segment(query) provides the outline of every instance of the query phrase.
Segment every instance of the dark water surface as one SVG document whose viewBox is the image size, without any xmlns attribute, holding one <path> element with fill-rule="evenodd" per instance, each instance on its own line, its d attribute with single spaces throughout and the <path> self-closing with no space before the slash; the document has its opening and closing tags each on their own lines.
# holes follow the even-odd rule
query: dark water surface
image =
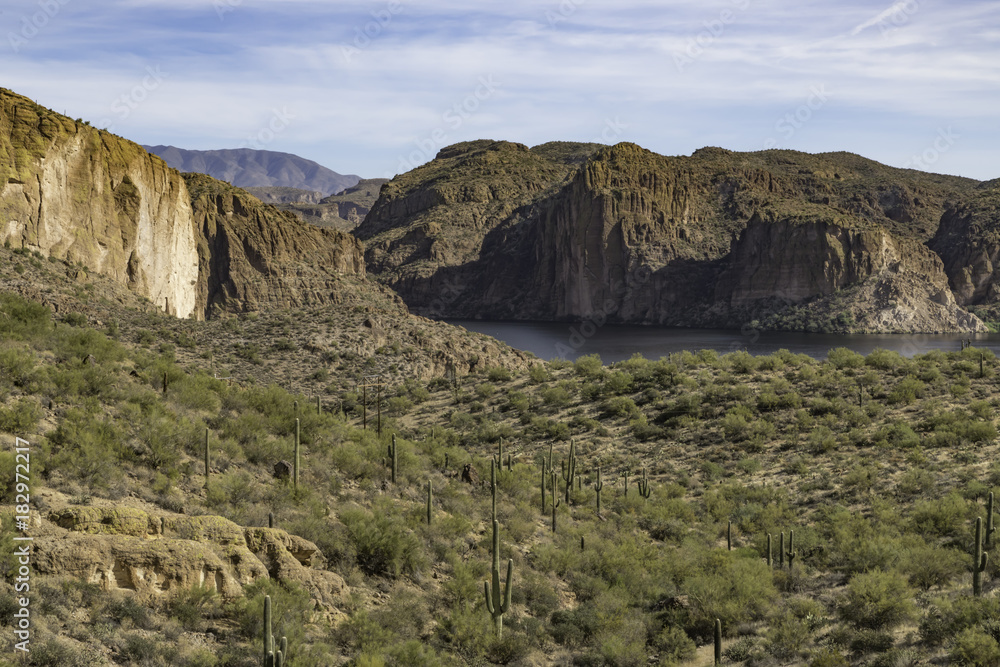
<svg viewBox="0 0 1000 667">
<path fill-rule="evenodd" d="M 605 363 L 627 359 L 637 352 L 652 361 L 671 353 L 687 350 L 713 349 L 723 353 L 744 349 L 754 355 L 770 354 L 782 348 L 823 360 L 831 348 L 845 347 L 865 355 L 877 348 L 895 350 L 908 357 L 934 350 L 950 351 L 961 350 L 961 340 L 971 339 L 976 347 L 991 349 L 1000 357 L 1000 334 L 821 334 L 701 329 L 689 329 L 606 324 L 599 328 L 577 323 L 511 322 L 466 320 L 447 320 L 452 324 L 490 335 L 516 348 L 532 352 L 542 359 L 563 358 L 573 360 L 580 356 L 597 353 Z"/>
</svg>

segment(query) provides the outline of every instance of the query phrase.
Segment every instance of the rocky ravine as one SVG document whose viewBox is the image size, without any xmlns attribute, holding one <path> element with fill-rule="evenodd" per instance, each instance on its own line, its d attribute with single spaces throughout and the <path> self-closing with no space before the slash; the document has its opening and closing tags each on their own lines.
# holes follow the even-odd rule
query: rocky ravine
<svg viewBox="0 0 1000 667">
<path fill-rule="evenodd" d="M 412 309 L 428 315 L 496 319 L 606 319 L 610 321 L 688 326 L 737 327 L 790 309 L 807 313 L 804 327 L 851 331 L 984 331 L 985 325 L 956 302 L 948 283 L 955 273 L 926 247 L 952 203 L 970 196 L 978 184 L 968 179 L 894 169 L 846 153 L 810 155 L 783 150 L 744 154 L 706 148 L 689 157 L 663 157 L 634 145 L 548 144 L 530 149 L 507 142 L 478 141 L 444 148 L 435 160 L 388 183 L 356 234 L 365 241 L 368 272 L 398 291 Z"/>
<path fill-rule="evenodd" d="M 200 318 L 220 310 L 242 311 L 268 305 L 283 307 L 326 303 L 337 299 L 332 290 L 337 275 L 364 276 L 361 244 L 345 233 L 312 227 L 261 203 L 246 192 L 202 176 L 185 177 L 133 143 L 55 113 L 9 91 L 0 89 L 0 242 L 75 262 L 119 281 L 173 315 Z"/>
</svg>

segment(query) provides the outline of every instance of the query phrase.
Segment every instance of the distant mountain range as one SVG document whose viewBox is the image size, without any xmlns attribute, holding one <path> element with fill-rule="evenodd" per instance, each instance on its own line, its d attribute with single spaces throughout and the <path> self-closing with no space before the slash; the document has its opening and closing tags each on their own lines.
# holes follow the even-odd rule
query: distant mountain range
<svg viewBox="0 0 1000 667">
<path fill-rule="evenodd" d="M 241 188 L 254 187 L 282 187 L 321 192 L 325 196 L 335 194 L 355 185 L 362 179 L 356 175 L 342 175 L 315 162 L 292 154 L 264 150 L 244 149 L 228 149 L 201 151 L 161 146 L 142 146 L 145 150 L 164 159 L 169 166 L 183 172 L 203 173 Z"/>
</svg>

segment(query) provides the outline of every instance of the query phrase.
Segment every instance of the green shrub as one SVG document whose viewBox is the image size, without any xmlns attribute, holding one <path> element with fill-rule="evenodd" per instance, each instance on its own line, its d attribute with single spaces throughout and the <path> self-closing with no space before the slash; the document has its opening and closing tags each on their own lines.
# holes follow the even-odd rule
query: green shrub
<svg viewBox="0 0 1000 667">
<path fill-rule="evenodd" d="M 872 571 L 855 575 L 848 583 L 847 591 L 838 606 L 837 611 L 841 618 L 858 628 L 881 631 L 889 630 L 910 619 L 914 613 L 913 592 L 901 574 L 897 572 Z"/>
<path fill-rule="evenodd" d="M 354 546 L 358 567 L 365 573 L 373 576 L 398 577 L 403 574 L 413 575 L 425 565 L 423 551 L 417 538 L 406 526 L 401 516 L 395 513 L 391 503 L 378 503 L 374 512 L 363 508 L 351 508 L 343 511 L 340 517 Z"/>
<path fill-rule="evenodd" d="M 579 357 L 574 363 L 574 369 L 577 375 L 586 379 L 597 379 L 604 375 L 604 369 L 599 355 L 594 354 Z"/>
<path fill-rule="evenodd" d="M 509 382 L 512 378 L 512 374 L 507 368 L 501 367 L 492 367 L 487 372 L 488 379 L 492 382 Z"/>
<path fill-rule="evenodd" d="M 0 339 L 27 340 L 32 340 L 43 335 L 51 329 L 51 312 L 48 307 L 10 293 L 0 293 Z"/>
<path fill-rule="evenodd" d="M 995 638 L 981 628 L 967 628 L 956 636 L 949 656 L 953 664 L 974 667 L 994 667 L 1000 664 L 1000 645 Z"/>
<path fill-rule="evenodd" d="M 865 365 L 866 360 L 865 357 L 849 349 L 843 347 L 839 347 L 830 350 L 827 357 L 827 361 L 835 367 L 839 369 L 848 368 L 859 368 Z"/>
<path fill-rule="evenodd" d="M 602 415 L 608 417 L 634 419 L 639 417 L 641 413 L 632 398 L 617 396 L 608 399 L 601 403 L 600 408 Z"/>
<path fill-rule="evenodd" d="M 26 397 L 21 397 L 12 407 L 6 408 L 0 405 L 0 431 L 20 436 L 24 436 L 29 433 L 33 433 L 42 415 L 41 410 L 35 401 Z"/>
<path fill-rule="evenodd" d="M 549 381 L 553 378 L 544 364 L 539 363 L 532 366 L 529 372 L 529 377 L 532 383 L 537 384 Z"/>
</svg>

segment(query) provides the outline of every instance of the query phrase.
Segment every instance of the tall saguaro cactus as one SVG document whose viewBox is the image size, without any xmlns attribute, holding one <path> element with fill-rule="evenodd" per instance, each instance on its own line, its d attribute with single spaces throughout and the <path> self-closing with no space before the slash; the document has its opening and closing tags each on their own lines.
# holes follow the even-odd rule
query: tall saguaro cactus
<svg viewBox="0 0 1000 667">
<path fill-rule="evenodd" d="M 555 471 L 551 471 L 551 502 L 552 524 L 552 531 L 555 532 L 557 528 L 557 509 L 560 505 L 560 501 L 557 494 L 558 492 L 558 477 Z"/>
<path fill-rule="evenodd" d="M 388 449 L 391 468 L 391 480 L 394 485 L 397 481 L 398 457 L 396 435 L 393 433 L 391 444 Z"/>
<path fill-rule="evenodd" d="M 597 479 L 594 485 L 594 488 L 596 492 L 596 498 L 597 514 L 600 515 L 601 511 L 601 492 L 603 488 L 603 483 L 601 475 L 601 469 L 599 466 L 597 469 Z"/>
<path fill-rule="evenodd" d="M 996 531 L 994 524 L 994 493 L 990 492 L 988 496 L 987 509 L 986 529 L 984 539 L 984 547 L 988 549 L 992 548 L 993 535 Z"/>
<path fill-rule="evenodd" d="M 264 600 L 263 623 L 264 657 L 264 667 L 283 667 L 284 663 L 288 658 L 287 638 L 284 636 L 281 637 L 277 647 L 275 645 L 275 638 L 272 632 L 272 606 L 269 594 Z"/>
<path fill-rule="evenodd" d="M 794 548 L 794 530 L 789 530 L 789 546 L 788 550 L 786 554 L 788 561 L 788 567 L 791 572 L 793 565 L 794 559 L 796 555 Z"/>
<path fill-rule="evenodd" d="M 576 473 L 576 459 L 575 442 L 571 440 L 568 462 L 562 462 L 562 474 L 565 485 L 565 501 L 569 503 L 573 483 Z"/>
<path fill-rule="evenodd" d="M 204 459 L 204 464 L 205 484 L 206 490 L 208 489 L 210 473 L 210 459 L 209 430 L 207 427 L 205 430 Z"/>
<path fill-rule="evenodd" d="M 643 467 L 642 476 L 638 483 L 639 493 L 644 499 L 648 499 L 651 495 L 651 488 L 648 481 L 647 476 L 646 469 Z"/>
<path fill-rule="evenodd" d="M 983 552 L 983 534 L 982 518 L 978 516 L 976 520 L 973 571 L 973 592 L 974 596 L 978 597 L 982 595 L 982 573 L 985 571 L 988 559 L 988 555 Z"/>
<path fill-rule="evenodd" d="M 767 533 L 767 546 L 766 561 L 769 568 L 773 566 L 772 538 L 771 533 Z"/>
<path fill-rule="evenodd" d="M 717 666 L 722 664 L 722 652 L 721 648 L 722 644 L 722 639 L 721 620 L 717 618 L 715 619 L 714 634 L 714 664 Z"/>
<path fill-rule="evenodd" d="M 293 487 L 297 490 L 300 471 L 300 419 L 296 417 L 295 424 L 294 462 L 293 481 Z"/>
<path fill-rule="evenodd" d="M 426 503 L 426 520 L 428 525 L 432 524 L 432 518 L 433 512 L 432 508 L 433 498 L 432 483 L 429 478 L 427 482 Z"/>
<path fill-rule="evenodd" d="M 503 614 L 508 611 L 510 605 L 512 586 L 513 560 L 508 558 L 506 577 L 506 587 L 502 591 L 500 580 L 499 547 L 499 528 L 498 521 L 493 520 L 492 555 L 491 582 L 484 582 L 486 607 L 493 619 L 495 631 L 498 639 L 502 637 L 502 626 Z"/>
</svg>

